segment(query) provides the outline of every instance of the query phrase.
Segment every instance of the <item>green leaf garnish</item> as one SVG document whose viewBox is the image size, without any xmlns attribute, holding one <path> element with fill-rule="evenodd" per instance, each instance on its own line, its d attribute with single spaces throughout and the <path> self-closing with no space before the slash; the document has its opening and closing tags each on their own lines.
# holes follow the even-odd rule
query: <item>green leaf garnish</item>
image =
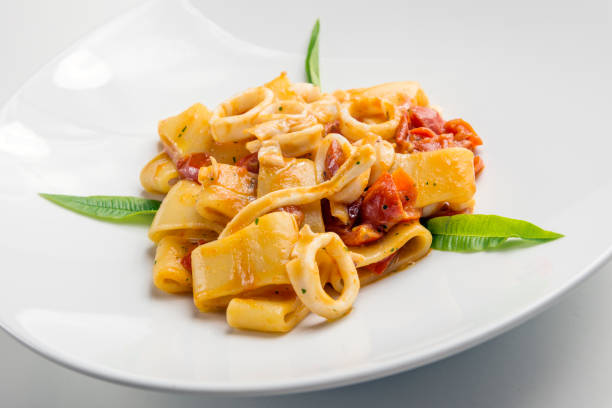
<svg viewBox="0 0 612 408">
<path fill-rule="evenodd" d="M 319 87 L 320 87 L 319 64 L 319 41 L 318 39 L 319 35 L 320 23 L 318 18 L 312 30 L 306 59 L 305 63 L 306 71 L 307 81 Z"/>
<path fill-rule="evenodd" d="M 563 237 L 564 235 L 542 229 L 530 222 L 495 215 L 473 214 L 462 214 L 458 215 L 433 218 L 427 221 L 425 226 L 433 235 L 432 248 L 445 251 L 472 252 L 500 248 L 508 239 L 515 238 L 536 243 L 543 243 Z"/>
<path fill-rule="evenodd" d="M 150 216 L 155 214 L 161 203 L 160 201 L 136 197 L 122 196 L 77 196 L 54 194 L 48 194 L 40 193 L 40 196 L 52 202 L 70 210 L 89 216 L 105 220 L 118 221 L 124 220 L 138 216 Z"/>
</svg>

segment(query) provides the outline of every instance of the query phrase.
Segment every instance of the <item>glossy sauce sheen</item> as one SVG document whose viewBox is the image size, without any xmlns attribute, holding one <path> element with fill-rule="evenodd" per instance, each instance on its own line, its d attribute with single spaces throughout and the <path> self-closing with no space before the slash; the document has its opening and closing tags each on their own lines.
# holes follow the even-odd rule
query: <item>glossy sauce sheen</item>
<svg viewBox="0 0 612 408">
<path fill-rule="evenodd" d="M 207 166 L 211 164 L 210 156 L 206 153 L 195 153 L 186 156 L 178 160 L 176 166 L 177 166 L 177 170 L 181 178 L 190 180 L 198 182 L 198 175 L 200 167 Z"/>
<path fill-rule="evenodd" d="M 208 242 L 209 241 L 203 240 L 197 240 L 191 249 L 181 258 L 180 263 L 189 273 L 192 273 L 192 264 L 191 255 L 193 251 L 197 246 L 202 245 Z"/>
<path fill-rule="evenodd" d="M 252 173 L 259 173 L 259 169 L 258 152 L 255 152 L 244 157 L 237 161 L 236 166 L 245 168 L 248 171 Z"/>
<path fill-rule="evenodd" d="M 346 159 L 345 155 L 340 144 L 336 140 L 332 140 L 326 154 L 324 166 L 325 166 L 324 179 L 328 180 L 332 178 Z"/>
<path fill-rule="evenodd" d="M 400 152 L 404 153 L 432 151 L 452 147 L 463 147 L 475 152 L 476 147 L 482 145 L 482 141 L 470 124 L 462 119 L 454 119 L 444 122 L 439 113 L 432 108 L 413 106 L 401 116 L 395 135 L 396 144 Z M 475 174 L 478 175 L 484 167 L 484 163 L 481 157 L 476 155 L 474 159 Z"/>
<path fill-rule="evenodd" d="M 363 197 L 348 206 L 349 218 L 349 224 L 343 224 L 329 214 L 328 206 L 323 206 L 325 221 L 328 230 L 338 233 L 344 242 L 350 246 L 363 245 L 377 240 L 383 236 L 385 232 L 398 223 L 417 219 L 421 216 L 421 211 L 413 208 L 413 204 L 416 200 L 417 193 L 415 185 L 411 178 L 402 170 L 398 170 L 392 175 L 386 172 L 368 189 Z M 353 226 L 356 222 L 360 225 Z"/>
</svg>

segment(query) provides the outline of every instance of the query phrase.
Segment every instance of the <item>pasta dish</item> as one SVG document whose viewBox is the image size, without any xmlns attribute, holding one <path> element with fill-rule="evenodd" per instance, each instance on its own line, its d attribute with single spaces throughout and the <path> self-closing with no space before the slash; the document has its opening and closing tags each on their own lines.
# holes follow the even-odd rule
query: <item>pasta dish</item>
<svg viewBox="0 0 612 408">
<path fill-rule="evenodd" d="M 165 195 L 150 228 L 149 237 L 157 246 L 153 269 L 154 285 L 168 293 L 192 293 L 195 305 L 202 312 L 225 310 L 228 324 L 234 328 L 274 332 L 288 332 L 311 312 L 329 320 L 340 318 L 351 310 L 361 287 L 417 261 L 429 252 L 433 235 L 421 223 L 421 219 L 473 212 L 476 175 L 485 167 L 475 148 L 483 143 L 471 126 L 462 119 L 444 120 L 417 82 L 395 82 L 364 88 L 322 93 L 318 87 L 308 83 L 292 83 L 284 72 L 270 82 L 235 95 L 211 111 L 199 103 L 159 123 L 159 134 L 164 150 L 146 164 L 139 177 L 146 191 Z"/>
</svg>

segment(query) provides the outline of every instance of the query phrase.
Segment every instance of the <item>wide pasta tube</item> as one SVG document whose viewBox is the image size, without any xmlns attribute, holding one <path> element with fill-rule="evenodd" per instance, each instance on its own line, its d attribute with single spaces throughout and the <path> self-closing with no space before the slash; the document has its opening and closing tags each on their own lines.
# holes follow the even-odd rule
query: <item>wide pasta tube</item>
<svg viewBox="0 0 612 408">
<path fill-rule="evenodd" d="M 180 260 L 198 245 L 191 240 L 175 236 L 166 236 L 160 240 L 157 247 L 153 269 L 153 281 L 156 287 L 168 293 L 192 293 L 192 277 L 191 272 L 185 269 Z"/>
<path fill-rule="evenodd" d="M 431 233 L 416 220 L 411 222 L 398 224 L 392 228 L 380 239 L 370 244 L 366 245 L 349 247 L 350 251 L 363 256 L 357 263 L 356 267 L 362 267 L 379 262 L 403 249 L 407 244 L 411 244 L 403 255 L 413 258 L 416 256 L 420 257 L 427 253 L 431 245 L 432 239 Z M 414 257 L 411 253 L 415 254 Z"/>
<path fill-rule="evenodd" d="M 360 288 L 359 278 L 351 255 L 338 235 L 334 233 L 315 233 L 306 225 L 300 230 L 299 237 L 292 251 L 292 259 L 286 266 L 288 276 L 297 295 L 304 305 L 311 311 L 327 319 L 335 319 L 341 317 L 349 311 L 356 298 Z M 322 285 L 319 269 L 316 260 L 317 252 L 323 249 L 330 255 L 336 264 L 343 283 L 342 291 L 336 300 L 326 293 Z"/>
<path fill-rule="evenodd" d="M 198 179 L 202 185 L 196 204 L 196 208 L 199 214 L 206 219 L 225 225 L 229 220 L 250 202 L 255 199 L 255 194 L 257 183 L 257 175 L 250 173 L 245 169 L 240 167 L 225 164 L 221 164 L 214 161 L 210 166 L 200 168 Z"/>
<path fill-rule="evenodd" d="M 287 159 L 282 156 L 279 150 L 278 144 L 269 140 L 264 142 L 264 146 L 260 152 L 260 167 L 258 176 L 257 191 L 257 196 L 261 197 L 271 192 L 297 186 L 308 186 L 316 184 L 314 164 L 311 160 L 305 159 Z M 320 201 L 314 201 L 297 207 L 304 215 L 304 223 L 310 225 L 313 230 L 317 232 L 325 232 L 321 209 Z"/>
<path fill-rule="evenodd" d="M 369 87 L 324 93 L 313 84 L 291 83 L 285 71 L 271 81 L 226 99 L 212 112 L 199 102 L 181 113 L 159 122 L 159 134 L 165 150 L 146 164 L 139 177 L 146 191 L 165 194 L 148 234 L 156 244 L 153 285 L 169 293 L 191 293 L 198 311 L 224 311 L 230 328 L 279 333 L 289 332 L 312 311 L 325 319 L 337 319 L 350 312 L 361 287 L 423 258 L 431 251 L 432 235 L 418 219 L 473 212 L 476 174 L 485 166 L 476 149 L 482 142 L 472 127 L 462 119 L 444 121 L 416 81 L 392 82 Z"/>
<path fill-rule="evenodd" d="M 174 182 L 178 180 L 179 175 L 174 164 L 166 153 L 162 152 L 149 161 L 142 170 L 140 174 L 140 178 L 141 184 L 146 191 L 154 193 L 167 194 Z"/>
<path fill-rule="evenodd" d="M 376 157 L 375 150 L 371 146 L 367 145 L 356 148 L 352 155 L 348 158 L 331 179 L 323 183 L 314 186 L 296 187 L 275 191 L 257 199 L 242 209 L 227 225 L 219 237 L 224 238 L 245 227 L 258 217 L 280 207 L 286 206 L 307 204 L 329 196 L 339 191 L 349 182 L 364 171 L 372 166 Z"/>
<path fill-rule="evenodd" d="M 473 160 L 474 156 L 470 150 L 463 148 L 447 148 L 433 151 L 408 154 L 396 154 L 391 173 L 400 167 L 415 181 L 418 194 L 415 207 L 420 208 L 433 204 L 447 202 L 457 205 L 471 201 L 476 190 Z"/>
<path fill-rule="evenodd" d="M 223 225 L 213 221 L 205 219 L 196 210 L 196 202 L 202 186 L 194 182 L 187 180 L 179 180 L 170 190 L 164 199 L 156 214 L 149 230 L 149 238 L 155 242 L 159 242 L 165 235 L 174 235 L 189 238 L 204 239 L 211 240 L 216 238 L 217 233 L 223 229 Z"/>
<path fill-rule="evenodd" d="M 212 135 L 215 141 L 221 143 L 245 140 L 252 137 L 245 131 L 256 124 L 259 113 L 270 104 L 273 102 L 274 94 L 270 89 L 263 87 L 252 88 L 222 103 L 214 110 L 210 119 L 210 126 Z"/>
<path fill-rule="evenodd" d="M 250 154 L 243 142 L 239 143 L 230 142 L 226 143 L 215 143 L 217 142 L 211 144 L 207 153 L 219 163 L 230 164 L 235 164 L 239 160 L 244 157 Z"/>
<path fill-rule="evenodd" d="M 290 284 L 285 268 L 294 245 L 298 238 L 298 228 L 295 218 L 286 212 L 275 212 L 261 217 L 247 227 L 230 236 L 199 246 L 191 254 L 192 266 L 194 302 L 200 310 L 205 311 L 228 302 L 233 297 L 241 293 L 272 285 Z"/>
<path fill-rule="evenodd" d="M 211 112 L 202 104 L 196 103 L 185 111 L 175 116 L 170 117 L 159 122 L 158 129 L 159 136 L 166 151 L 175 162 L 182 157 L 189 154 L 208 151 L 213 143 L 209 128 L 209 120 L 211 116 Z"/>
<path fill-rule="evenodd" d="M 226 318 L 229 326 L 240 329 L 282 333 L 287 332 L 294 328 L 302 319 L 308 315 L 309 311 L 296 295 L 291 286 L 287 285 L 285 286 L 273 286 L 262 295 L 233 298 L 229 303 L 226 310 Z"/>
<path fill-rule="evenodd" d="M 206 219 L 219 224 L 224 225 L 243 208 L 256 197 L 237 193 L 220 185 L 211 185 L 206 187 L 202 188 L 201 192 L 197 201 L 196 208 L 199 214 Z"/>
</svg>

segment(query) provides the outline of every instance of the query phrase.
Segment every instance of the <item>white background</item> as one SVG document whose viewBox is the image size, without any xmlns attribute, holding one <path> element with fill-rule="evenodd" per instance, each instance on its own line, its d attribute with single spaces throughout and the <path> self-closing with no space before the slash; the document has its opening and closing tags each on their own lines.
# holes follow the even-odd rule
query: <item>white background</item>
<svg viewBox="0 0 612 408">
<path fill-rule="evenodd" d="M 612 298 L 608 293 L 612 285 L 612 264 L 608 264 L 549 310 L 520 327 L 485 344 L 459 355 L 407 373 L 364 384 L 327 391 L 279 397 L 229 399 L 191 394 L 176 394 L 134 389 L 105 382 L 76 373 L 48 361 L 30 351 L 4 333 L 0 333 L 0 407 L 40 406 L 51 407 L 84 406 L 176 407 L 227 406 L 263 407 L 274 406 L 371 406 L 388 405 L 438 407 L 612 407 L 612 391 L 609 384 L 612 374 L 612 318 Z M 140 2 L 140 0 L 112 0 L 89 2 L 71 0 L 41 1 L 0 1 L 0 102 L 4 102 L 37 68 L 79 37 L 114 16 Z"/>
</svg>

